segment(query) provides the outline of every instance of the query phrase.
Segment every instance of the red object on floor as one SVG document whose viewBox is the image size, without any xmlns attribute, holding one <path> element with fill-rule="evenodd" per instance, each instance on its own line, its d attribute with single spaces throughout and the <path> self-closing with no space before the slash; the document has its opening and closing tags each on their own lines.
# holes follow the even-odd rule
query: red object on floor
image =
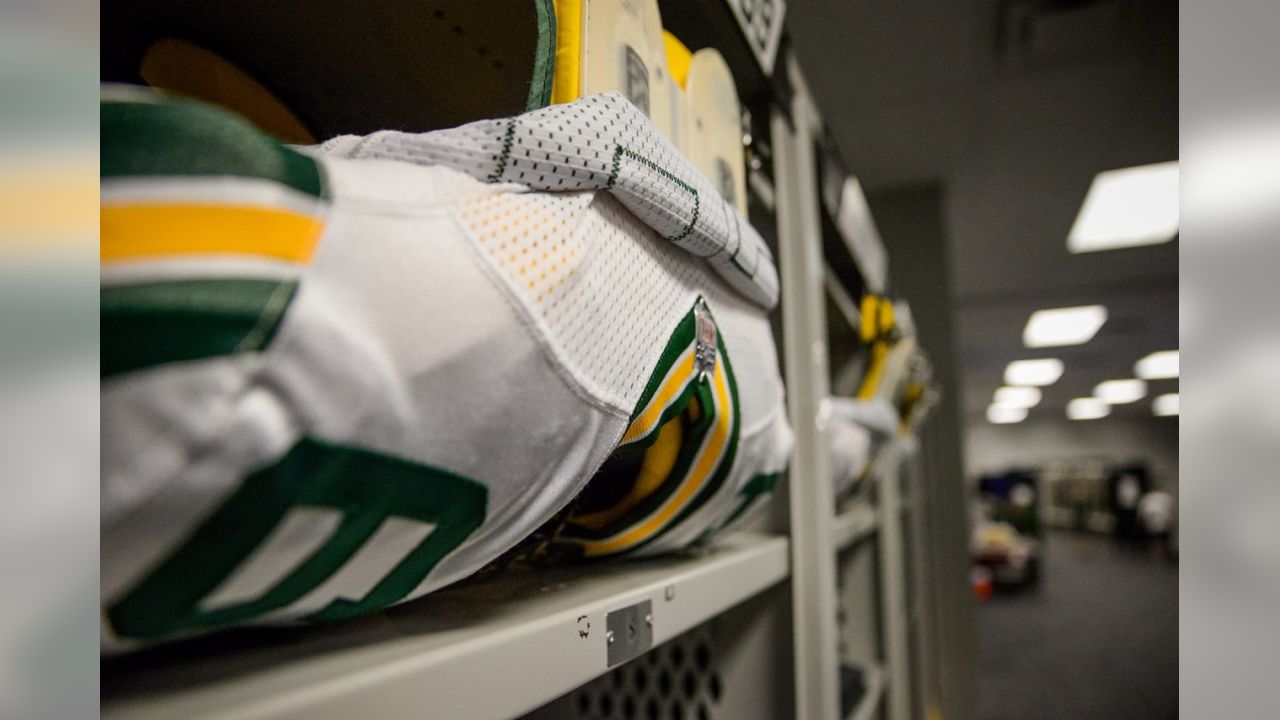
<svg viewBox="0 0 1280 720">
<path fill-rule="evenodd" d="M 970 572 L 971 585 L 975 599 L 979 601 L 985 601 L 991 598 L 993 594 L 993 580 L 991 571 L 987 568 L 982 566 L 974 566 Z"/>
</svg>

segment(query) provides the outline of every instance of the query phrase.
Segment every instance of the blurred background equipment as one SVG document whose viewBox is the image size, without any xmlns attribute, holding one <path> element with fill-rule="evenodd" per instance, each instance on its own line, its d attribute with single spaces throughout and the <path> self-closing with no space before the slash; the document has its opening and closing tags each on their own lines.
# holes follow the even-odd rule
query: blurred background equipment
<svg viewBox="0 0 1280 720">
<path fill-rule="evenodd" d="M 1043 536 L 1039 516 L 1039 493 L 1035 473 L 1022 470 L 980 478 L 978 485 L 978 502 L 981 509 L 973 531 L 972 551 L 975 563 L 988 569 L 994 582 L 1001 585 L 1024 585 L 1036 583 L 1039 579 L 1041 558 L 1040 545 Z"/>
</svg>

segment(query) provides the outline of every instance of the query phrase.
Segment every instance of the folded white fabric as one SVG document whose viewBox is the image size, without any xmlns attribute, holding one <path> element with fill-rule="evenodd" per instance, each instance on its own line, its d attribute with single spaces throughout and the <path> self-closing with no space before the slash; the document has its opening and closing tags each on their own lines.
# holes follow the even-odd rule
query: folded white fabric
<svg viewBox="0 0 1280 720">
<path fill-rule="evenodd" d="M 591 556 L 658 553 L 683 547 L 729 525 L 765 495 L 787 463 L 791 442 L 769 318 L 700 260 L 663 240 L 606 191 L 537 192 L 514 183 L 487 183 L 444 165 L 307 155 L 282 147 L 234 116 L 197 103 L 104 95 L 102 110 L 102 311 L 101 593 L 107 646 L 194 634 L 232 625 L 337 619 L 412 599 L 477 571 L 570 508 L 590 482 L 599 501 L 563 541 Z"/>
<path fill-rule="evenodd" d="M 886 399 L 861 400 L 843 397 L 830 397 L 829 401 L 831 433 L 831 446 L 833 479 L 837 496 L 841 495 L 854 486 L 874 462 L 891 437 L 899 431 L 899 416 L 893 406 Z"/>
<path fill-rule="evenodd" d="M 879 440 L 896 434 L 900 420 L 897 412 L 889 401 L 883 399 L 861 400 L 843 397 L 833 397 L 829 399 L 832 417 L 846 423 L 862 426 L 873 432 Z"/>
<path fill-rule="evenodd" d="M 706 259 L 730 285 L 764 308 L 771 309 L 778 300 L 778 275 L 767 246 L 754 228 L 640 111 L 621 94 L 610 92 L 536 110 L 511 118 L 478 121 L 457 128 L 417 134 L 386 130 L 362 137 L 340 136 L 320 146 L 322 154 L 351 158 L 379 158 L 453 168 L 485 182 L 513 182 L 539 191 L 607 190 L 655 232 L 690 253 Z"/>
<path fill-rule="evenodd" d="M 833 414 L 830 420 L 828 437 L 830 450 L 832 479 L 835 495 L 838 499 L 855 486 L 868 468 L 871 458 L 872 434 L 866 427 L 849 421 Z"/>
</svg>

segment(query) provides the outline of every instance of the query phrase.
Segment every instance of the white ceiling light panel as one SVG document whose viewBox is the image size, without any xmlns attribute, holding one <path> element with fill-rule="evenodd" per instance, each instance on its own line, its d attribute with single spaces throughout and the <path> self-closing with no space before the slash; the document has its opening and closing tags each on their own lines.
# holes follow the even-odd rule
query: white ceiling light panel
<svg viewBox="0 0 1280 720">
<path fill-rule="evenodd" d="M 1076 398 L 1069 402 L 1066 409 L 1067 418 L 1074 420 L 1088 420 L 1104 418 L 1110 414 L 1110 406 L 1105 402 L 1097 398 L 1091 397 L 1087 398 Z"/>
<path fill-rule="evenodd" d="M 1061 360 L 1053 358 L 1031 360 L 1023 360 L 1011 362 L 1005 369 L 1004 380 L 1007 385 L 1024 386 L 1037 386 L 1041 387 L 1051 385 L 1061 377 L 1064 367 Z"/>
<path fill-rule="evenodd" d="M 1094 396 L 1110 405 L 1125 404 L 1135 402 L 1146 396 L 1147 392 L 1146 382 L 1140 379 L 1120 379 L 1106 381 L 1096 386 L 1094 392 Z"/>
<path fill-rule="evenodd" d="M 1030 386 L 1003 386 L 996 390 L 993 397 L 993 403 L 1010 407 L 1032 408 L 1042 400 L 1042 393 L 1039 388 Z"/>
<path fill-rule="evenodd" d="M 1178 234 L 1180 219 L 1179 194 L 1179 167 L 1177 161 L 1100 172 L 1094 179 L 1068 236 L 1068 248 L 1073 254 L 1164 243 L 1173 239 Z"/>
<path fill-rule="evenodd" d="M 1092 339 L 1108 318 L 1106 307 L 1099 305 L 1040 310 L 1032 313 L 1024 329 L 1023 341 L 1026 346 L 1032 348 L 1077 345 L 1085 343 Z"/>
<path fill-rule="evenodd" d="M 1152 353 L 1141 359 L 1135 365 L 1135 373 L 1138 377 L 1146 380 L 1167 379 L 1175 379 L 1179 377 L 1179 350 L 1170 350 Z"/>
<path fill-rule="evenodd" d="M 1161 394 L 1155 398 L 1152 405 L 1153 414 L 1160 417 L 1179 416 L 1179 394 L 1175 393 Z"/>
<path fill-rule="evenodd" d="M 1020 422 L 1026 418 L 1028 413 L 1027 408 L 1002 405 L 997 403 L 993 403 L 988 407 L 986 415 L 989 422 L 996 424 L 1008 424 Z"/>
</svg>

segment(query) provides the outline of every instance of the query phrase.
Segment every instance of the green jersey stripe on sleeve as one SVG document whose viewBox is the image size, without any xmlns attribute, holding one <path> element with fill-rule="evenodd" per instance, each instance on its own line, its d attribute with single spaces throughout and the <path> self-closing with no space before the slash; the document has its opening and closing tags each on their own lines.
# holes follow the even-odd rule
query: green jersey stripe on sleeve
<svg viewBox="0 0 1280 720">
<path fill-rule="evenodd" d="M 259 351 L 268 347 L 298 289 L 295 281 L 248 279 L 207 279 L 158 282 L 105 287 L 100 290 L 101 343 L 100 372 L 103 379 L 168 363 L 197 360 L 240 353 Z"/>
</svg>

